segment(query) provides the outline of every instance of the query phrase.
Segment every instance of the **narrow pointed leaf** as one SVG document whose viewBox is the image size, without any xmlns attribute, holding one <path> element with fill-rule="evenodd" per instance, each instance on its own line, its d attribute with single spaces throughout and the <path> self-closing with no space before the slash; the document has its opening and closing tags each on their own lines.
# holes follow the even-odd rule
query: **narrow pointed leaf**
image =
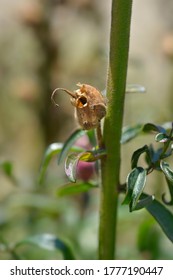
<svg viewBox="0 0 173 280">
<path fill-rule="evenodd" d="M 43 184 L 41 183 L 43 182 L 46 171 L 47 168 L 50 162 L 50 161 L 54 155 L 57 155 L 61 150 L 63 146 L 63 144 L 61 143 L 52 143 L 52 144 L 48 146 L 44 155 L 40 169 L 39 176 L 38 180 L 39 184 Z"/>
<path fill-rule="evenodd" d="M 169 164 L 167 162 L 161 161 L 160 164 L 161 169 L 163 172 L 165 176 L 166 180 L 169 190 L 171 198 L 170 201 L 166 201 L 165 196 L 165 194 L 162 195 L 162 199 L 165 204 L 169 205 L 173 205 L 173 171 L 169 168 Z"/>
<path fill-rule="evenodd" d="M 136 167 L 138 168 L 134 168 L 129 174 L 127 178 L 127 192 L 124 200 L 122 204 L 129 204 L 130 208 L 130 211 L 133 211 L 135 207 L 142 192 L 145 185 L 146 179 L 146 170 L 141 167 Z"/>
<path fill-rule="evenodd" d="M 136 181 L 135 183 L 134 181 L 134 186 L 132 194 L 132 198 L 130 202 L 129 207 L 130 211 L 133 211 L 135 208 L 142 193 L 145 186 L 146 180 L 146 174 L 147 176 L 146 170 L 140 167 L 137 168 L 137 169 L 139 173 L 137 178 Z"/>
<path fill-rule="evenodd" d="M 133 190 L 135 182 L 137 179 L 138 175 L 138 171 L 135 170 L 137 169 L 133 169 L 128 175 L 127 177 L 126 184 L 127 188 L 125 197 L 122 203 L 122 205 L 127 204 L 129 204 L 131 202 Z"/>
<path fill-rule="evenodd" d="M 76 182 L 77 167 L 79 160 L 88 162 L 92 162 L 97 160 L 102 157 L 106 155 L 106 152 L 103 150 L 97 150 L 93 151 L 88 151 L 80 153 L 73 153 L 69 155 L 66 159 L 65 164 L 65 172 L 67 176 L 71 182 Z"/>
<path fill-rule="evenodd" d="M 147 210 L 155 219 L 161 227 L 164 232 L 169 239 L 173 242 L 173 215 L 165 206 L 155 199 L 154 198 L 153 202 L 145 207 Z M 144 197 L 148 196 L 143 194 L 142 196 Z"/>
<path fill-rule="evenodd" d="M 161 161 L 160 164 L 160 166 L 163 172 L 168 180 L 173 183 L 173 171 L 169 168 L 169 164 L 167 162 L 163 161 Z"/>
<path fill-rule="evenodd" d="M 51 234 L 39 234 L 41 235 L 37 235 L 31 236 L 21 241 L 15 245 L 15 248 L 25 244 L 29 244 L 40 247 L 41 248 L 49 250 L 56 250 L 61 251 L 65 260 L 73 260 L 75 259 L 70 247 L 66 243 L 55 236 Z"/>
<path fill-rule="evenodd" d="M 141 154 L 146 153 L 147 153 L 147 154 L 150 159 L 150 155 L 149 150 L 147 145 L 143 146 L 142 148 L 140 148 L 133 153 L 131 160 L 131 167 L 132 169 L 136 167 L 137 167 L 138 162 L 139 158 L 141 155 Z"/>
<path fill-rule="evenodd" d="M 127 84 L 126 87 L 126 93 L 145 93 L 146 92 L 146 88 L 144 86 L 137 84 Z"/>
<path fill-rule="evenodd" d="M 145 208 L 147 206 L 152 203 L 154 199 L 155 199 L 153 195 L 150 196 L 149 194 L 147 197 L 140 199 L 138 201 L 134 209 L 132 210 L 136 210 L 134 211 L 139 210 Z"/>
<path fill-rule="evenodd" d="M 135 125 L 137 126 L 132 126 L 124 127 L 122 132 L 121 143 L 122 144 L 124 144 L 131 140 L 140 134 L 142 130 L 143 125 L 139 124 Z"/>
<path fill-rule="evenodd" d="M 63 196 L 74 195 L 80 193 L 86 192 L 90 190 L 91 189 L 96 188 L 96 185 L 94 185 L 88 182 L 78 182 L 80 183 L 76 183 L 68 184 L 64 186 L 58 188 L 57 192 L 56 192 L 58 196 Z"/>
<path fill-rule="evenodd" d="M 58 159 L 58 164 L 60 164 L 67 156 L 71 148 L 76 141 L 78 139 L 82 136 L 86 134 L 86 132 L 84 130 L 78 129 L 76 130 L 75 130 L 65 142 L 60 152 Z"/>
<path fill-rule="evenodd" d="M 143 131 L 146 132 L 155 132 L 162 133 L 166 133 L 166 131 L 163 127 L 150 123 L 148 123 L 143 126 Z"/>
<path fill-rule="evenodd" d="M 168 180 L 166 176 L 165 177 L 166 181 L 168 186 L 171 199 L 168 201 L 167 201 L 165 197 L 165 192 L 162 196 L 162 201 L 167 205 L 173 205 L 173 182 Z"/>
</svg>

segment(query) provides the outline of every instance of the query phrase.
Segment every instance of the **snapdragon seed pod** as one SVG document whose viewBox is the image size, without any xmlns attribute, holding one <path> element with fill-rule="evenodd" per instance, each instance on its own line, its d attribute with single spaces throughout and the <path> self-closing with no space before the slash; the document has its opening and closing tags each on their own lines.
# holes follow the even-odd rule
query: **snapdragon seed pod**
<svg viewBox="0 0 173 280">
<path fill-rule="evenodd" d="M 66 92 L 67 94 L 71 96 L 71 102 L 72 104 L 75 108 L 75 114 L 77 118 L 79 124 L 84 130 L 88 130 L 92 129 L 97 128 L 102 118 L 105 117 L 106 113 L 106 100 L 98 90 L 94 87 L 86 84 L 82 84 L 78 83 L 77 86 L 80 88 L 73 92 L 72 92 L 64 88 L 58 88 L 53 91 L 51 99 L 57 107 L 58 105 L 54 100 L 54 95 L 58 90 L 62 90 Z"/>
</svg>

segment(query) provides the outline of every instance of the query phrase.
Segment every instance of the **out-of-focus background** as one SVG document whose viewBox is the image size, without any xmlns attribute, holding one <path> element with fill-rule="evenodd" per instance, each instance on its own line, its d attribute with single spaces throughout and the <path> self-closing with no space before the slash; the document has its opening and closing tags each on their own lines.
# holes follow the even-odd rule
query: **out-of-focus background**
<svg viewBox="0 0 173 280">
<path fill-rule="evenodd" d="M 50 233 L 68 240 L 72 245 L 78 259 L 97 259 L 98 199 L 98 191 L 94 190 L 85 195 L 77 195 L 69 197 L 57 197 L 56 192 L 58 187 L 69 181 L 65 177 L 63 165 L 57 167 L 56 156 L 51 162 L 47 171 L 46 181 L 43 187 L 38 188 L 37 179 L 42 158 L 45 150 L 48 145 L 55 142 L 63 142 L 77 126 L 74 116 L 74 112 L 68 96 L 61 92 L 56 98 L 60 108 L 53 106 L 50 99 L 52 91 L 57 87 L 65 87 L 71 91 L 75 90 L 77 82 L 90 84 L 101 90 L 105 90 L 108 59 L 109 35 L 111 7 L 111 0 L 0 0 L 0 167 L 0 237 L 2 244 L 12 244 L 35 234 Z M 172 0 L 167 0 L 166 5 L 164 0 L 134 0 L 131 31 L 128 77 L 128 84 L 141 84 L 147 88 L 146 94 L 126 94 L 124 125 L 151 122 L 158 124 L 172 120 L 173 82 L 173 4 Z M 128 213 L 128 208 L 120 205 L 117 240 L 118 244 L 117 255 L 118 259 L 173 259 L 172 245 L 167 239 L 151 217 L 143 210 L 133 213 Z M 122 182 L 130 170 L 130 157 L 133 150 L 151 142 L 153 137 L 141 137 L 122 147 Z M 26 245 L 18 249 L 24 259 L 51 259 L 62 258 L 61 254 Z M 152 188 L 156 193 L 160 187 L 161 194 L 164 190 L 164 184 L 160 179 L 152 179 Z M 10 251 L 0 245 L 0 259 L 11 259 Z"/>
</svg>

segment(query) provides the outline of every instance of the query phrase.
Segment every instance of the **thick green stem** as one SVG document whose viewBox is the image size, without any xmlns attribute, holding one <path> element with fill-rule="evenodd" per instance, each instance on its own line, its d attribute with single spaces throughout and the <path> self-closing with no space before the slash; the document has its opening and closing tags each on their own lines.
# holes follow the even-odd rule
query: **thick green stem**
<svg viewBox="0 0 173 280">
<path fill-rule="evenodd" d="M 127 71 L 129 44 L 129 40 L 131 16 L 132 0 L 112 0 L 112 15 L 111 22 L 110 45 L 109 65 L 108 70 L 107 90 L 108 106 L 107 113 L 104 124 L 103 138 L 107 153 L 107 157 L 103 159 L 101 164 L 102 180 L 101 192 L 100 211 L 99 243 L 99 259 L 114 259 L 116 232 L 117 210 L 118 191 L 120 172 L 120 143 L 122 127 L 125 92 Z"/>
</svg>

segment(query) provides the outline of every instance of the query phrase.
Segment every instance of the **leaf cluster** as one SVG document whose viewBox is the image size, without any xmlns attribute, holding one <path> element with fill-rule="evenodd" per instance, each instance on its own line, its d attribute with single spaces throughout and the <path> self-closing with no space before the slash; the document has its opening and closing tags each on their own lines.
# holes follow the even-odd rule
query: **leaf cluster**
<svg viewBox="0 0 173 280">
<path fill-rule="evenodd" d="M 122 138 L 122 142 L 125 143 L 129 141 L 141 133 L 155 133 L 155 142 L 160 143 L 161 146 L 154 150 L 153 144 L 149 145 L 145 145 L 133 152 L 131 159 L 131 170 L 127 177 L 126 184 L 126 194 L 122 204 L 128 204 L 130 212 L 141 209 L 142 208 L 146 208 L 150 213 L 158 222 L 169 239 L 173 242 L 173 216 L 171 212 L 167 209 L 166 205 L 173 205 L 173 172 L 170 167 L 166 159 L 172 155 L 173 129 L 172 123 L 167 123 L 162 126 L 158 126 L 154 124 L 148 123 L 144 125 L 140 125 L 133 127 L 129 127 L 124 130 Z M 170 201 L 165 200 L 165 194 L 162 194 L 162 201 L 160 202 L 155 199 L 154 195 L 149 195 L 144 192 L 144 189 L 147 181 L 147 177 L 152 173 L 157 171 L 161 172 L 164 177 L 168 187 L 170 195 Z M 139 164 L 139 160 L 142 155 L 146 156 L 145 157 L 145 164 L 148 167 L 144 167 Z"/>
<path fill-rule="evenodd" d="M 130 212 L 144 208 L 148 210 L 150 214 L 154 217 L 170 240 L 173 241 L 173 216 L 166 206 L 173 205 L 173 173 L 166 159 L 172 155 L 173 130 L 172 123 L 166 123 L 161 126 L 150 123 L 146 124 L 138 124 L 134 126 L 130 126 L 123 128 L 121 140 L 121 143 L 124 144 L 130 141 L 139 135 L 148 133 L 150 134 L 154 134 L 154 144 L 159 143 L 159 147 L 155 149 L 153 144 L 143 146 L 134 151 L 131 158 L 131 170 L 126 179 L 126 183 L 120 186 L 119 190 L 124 192 L 124 185 L 126 188 L 126 194 L 122 204 L 128 204 Z M 97 187 L 97 182 L 82 182 L 80 181 L 76 183 L 78 165 L 80 161 L 89 162 L 94 162 L 106 156 L 106 150 L 100 149 L 96 146 L 94 131 L 85 131 L 77 128 L 69 137 L 64 144 L 60 143 L 54 143 L 49 146 L 46 151 L 41 166 L 39 178 L 39 183 L 42 184 L 45 178 L 47 168 L 52 157 L 56 155 L 58 156 L 57 161 L 59 164 L 65 161 L 64 166 L 65 172 L 71 183 L 58 188 L 57 194 L 58 196 L 71 195 L 82 192 L 86 192 L 93 188 Z M 164 192 L 162 195 L 162 202 L 156 200 L 154 195 L 147 195 L 144 190 L 147 182 L 147 177 L 153 172 L 161 172 L 163 175 L 167 184 L 170 194 L 170 201 L 166 201 Z M 86 149 L 74 145 L 77 139 L 78 139 L 84 135 L 87 135 L 90 140 L 90 143 L 95 147 L 91 150 L 84 150 Z M 145 162 L 145 167 L 139 164 L 141 156 L 144 156 Z"/>
</svg>

